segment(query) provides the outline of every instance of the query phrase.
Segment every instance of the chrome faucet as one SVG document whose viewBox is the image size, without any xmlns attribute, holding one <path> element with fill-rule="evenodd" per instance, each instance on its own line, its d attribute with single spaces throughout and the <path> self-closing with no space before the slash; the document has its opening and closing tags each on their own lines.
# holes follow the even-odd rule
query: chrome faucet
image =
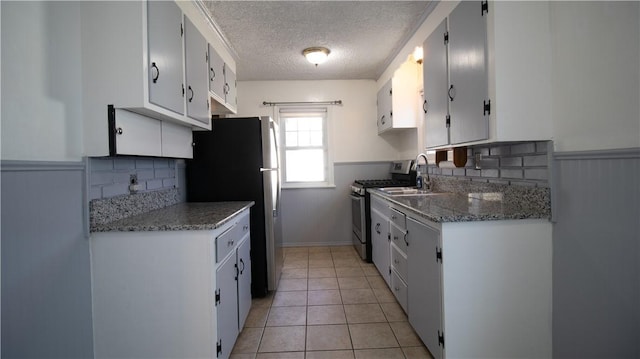
<svg viewBox="0 0 640 359">
<path fill-rule="evenodd" d="M 426 154 L 424 153 L 419 153 L 416 158 L 415 162 L 416 166 L 416 177 L 419 182 L 416 183 L 421 185 L 418 186 L 418 188 L 421 188 L 430 189 L 430 180 L 428 172 L 428 159 Z M 426 182 L 422 183 L 420 168 L 420 163 L 419 165 L 420 158 L 424 158 L 426 169 Z"/>
</svg>

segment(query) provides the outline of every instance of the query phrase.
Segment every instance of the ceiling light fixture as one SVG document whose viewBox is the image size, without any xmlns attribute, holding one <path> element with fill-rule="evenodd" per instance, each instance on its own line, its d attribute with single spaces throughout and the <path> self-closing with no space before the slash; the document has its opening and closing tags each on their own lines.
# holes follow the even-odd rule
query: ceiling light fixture
<svg viewBox="0 0 640 359">
<path fill-rule="evenodd" d="M 310 63 L 317 65 L 323 63 L 327 60 L 328 55 L 330 54 L 330 50 L 324 47 L 311 47 L 303 50 L 302 53 Z"/>
</svg>

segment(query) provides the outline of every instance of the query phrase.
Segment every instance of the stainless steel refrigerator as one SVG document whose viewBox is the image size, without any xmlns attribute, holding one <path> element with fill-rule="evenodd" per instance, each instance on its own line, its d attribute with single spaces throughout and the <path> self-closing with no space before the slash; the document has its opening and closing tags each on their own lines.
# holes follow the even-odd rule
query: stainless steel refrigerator
<svg viewBox="0 0 640 359">
<path fill-rule="evenodd" d="M 277 287 L 283 264 L 282 232 L 280 216 L 280 166 L 278 142 L 279 135 L 277 124 L 269 117 L 253 117 L 249 118 L 236 118 L 214 119 L 211 131 L 193 131 L 194 146 L 193 159 L 187 161 L 187 201 L 192 202 L 205 202 L 247 200 L 256 201 L 250 212 L 252 276 L 252 296 L 261 297 Z"/>
</svg>

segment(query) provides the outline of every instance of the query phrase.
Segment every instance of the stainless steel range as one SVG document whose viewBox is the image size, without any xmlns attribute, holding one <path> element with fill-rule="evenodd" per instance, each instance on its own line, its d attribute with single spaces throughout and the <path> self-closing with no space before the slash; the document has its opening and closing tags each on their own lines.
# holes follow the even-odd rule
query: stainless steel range
<svg viewBox="0 0 640 359">
<path fill-rule="evenodd" d="M 371 238 L 370 195 L 367 191 L 368 188 L 395 187 L 415 186 L 416 180 L 416 173 L 412 169 L 413 160 L 393 161 L 390 167 L 390 174 L 391 178 L 383 179 L 361 179 L 357 180 L 351 185 L 352 219 L 352 240 L 355 248 L 363 259 L 370 262 L 372 257 Z"/>
</svg>

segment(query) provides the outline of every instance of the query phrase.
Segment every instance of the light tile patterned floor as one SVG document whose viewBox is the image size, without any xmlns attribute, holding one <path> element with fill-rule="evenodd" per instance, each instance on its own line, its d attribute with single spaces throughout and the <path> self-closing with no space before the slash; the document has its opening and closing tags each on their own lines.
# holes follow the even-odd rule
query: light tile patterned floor
<svg viewBox="0 0 640 359">
<path fill-rule="evenodd" d="M 351 245 L 331 247 L 286 247 L 284 266 L 278 290 L 264 298 L 254 299 L 245 326 L 238 339 L 231 355 L 231 359 L 282 359 L 293 358 L 306 359 L 431 358 L 429 353 L 411 327 L 404 312 L 373 264 L 361 260 Z"/>
</svg>

